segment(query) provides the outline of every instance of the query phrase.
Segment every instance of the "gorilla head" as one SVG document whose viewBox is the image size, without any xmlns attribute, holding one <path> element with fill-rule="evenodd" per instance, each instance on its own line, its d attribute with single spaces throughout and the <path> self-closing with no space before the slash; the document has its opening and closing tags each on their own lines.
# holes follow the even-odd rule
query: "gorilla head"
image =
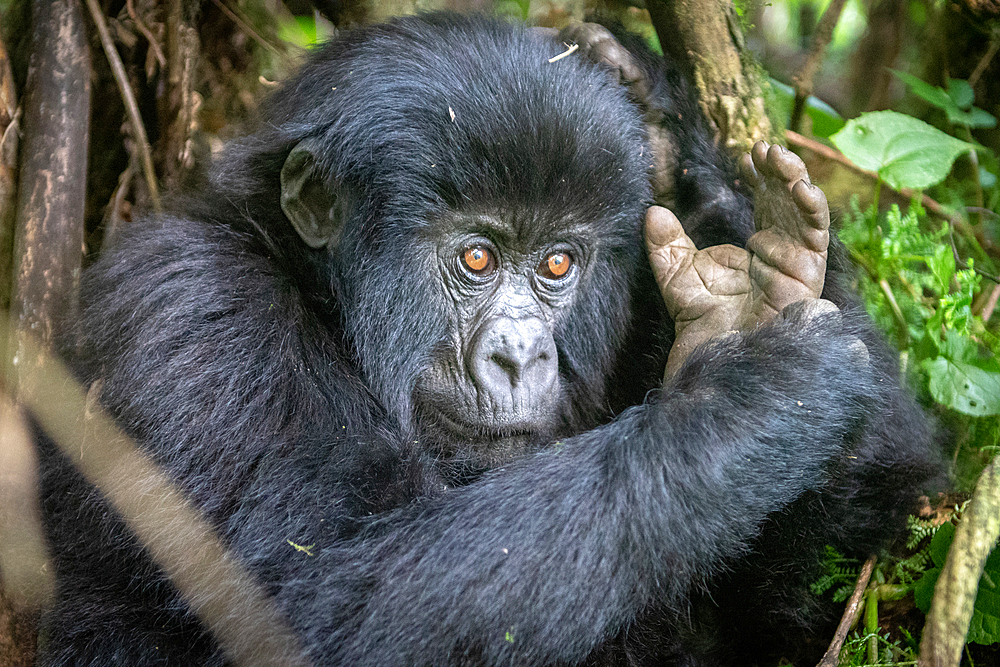
<svg viewBox="0 0 1000 667">
<path fill-rule="evenodd" d="M 579 59 L 548 60 L 563 47 L 546 35 L 441 16 L 419 24 L 402 22 L 368 31 L 364 40 L 344 40 L 327 50 L 275 99 L 274 152 L 289 151 L 281 172 L 281 207 L 305 244 L 331 256 L 332 280 L 367 382 L 403 424 L 415 418 L 438 454 L 466 456 L 492 466 L 593 421 L 628 323 L 629 293 L 639 261 L 641 217 L 650 200 L 644 131 L 633 106 L 608 74 Z M 459 47 L 443 59 L 439 46 L 443 40 Z"/>
</svg>

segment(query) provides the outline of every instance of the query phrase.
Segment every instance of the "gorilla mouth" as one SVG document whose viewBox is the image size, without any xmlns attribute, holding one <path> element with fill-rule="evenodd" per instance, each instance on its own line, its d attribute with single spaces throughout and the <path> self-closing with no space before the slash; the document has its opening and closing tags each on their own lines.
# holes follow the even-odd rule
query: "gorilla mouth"
<svg viewBox="0 0 1000 667">
<path fill-rule="evenodd" d="M 439 429 L 445 431 L 451 436 L 475 442 L 500 442 L 514 439 L 527 438 L 539 435 L 545 429 L 540 429 L 538 424 L 526 421 L 507 423 L 498 422 L 492 423 L 471 423 L 453 416 L 443 409 L 435 407 L 428 411 L 428 421 Z"/>
</svg>

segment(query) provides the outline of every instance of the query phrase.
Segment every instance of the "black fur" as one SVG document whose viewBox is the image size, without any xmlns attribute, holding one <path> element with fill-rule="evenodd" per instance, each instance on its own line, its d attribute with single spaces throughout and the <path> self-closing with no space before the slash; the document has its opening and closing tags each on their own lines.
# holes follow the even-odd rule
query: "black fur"
<svg viewBox="0 0 1000 667">
<path fill-rule="evenodd" d="M 644 258 L 640 224 L 650 197 L 642 124 L 634 107 L 602 71 L 577 58 L 546 62 L 564 48 L 552 40 L 494 21 L 432 14 L 353 32 L 321 51 L 273 98 L 268 120 L 255 135 L 229 145 L 210 182 L 172 215 L 133 225 L 84 277 L 82 313 L 67 350 L 84 382 L 103 381 L 102 403 L 198 506 L 276 601 L 315 665 L 576 664 L 752 664 L 794 654 L 796 634 L 830 618 L 804 591 L 824 544 L 865 556 L 896 532 L 934 466 L 923 416 L 899 386 L 893 359 L 830 276 L 828 295 L 846 308 L 842 316 L 792 317 L 706 345 L 664 386 L 658 389 L 670 328 Z M 436 220 L 483 210 L 502 213 L 522 240 L 562 235 L 570 225 L 591 249 L 575 298 L 553 325 L 565 404 L 560 432 L 517 459 L 486 473 L 462 460 L 461 443 L 437 443 L 422 426 L 413 388 L 455 318 L 433 264 Z M 43 443 L 44 504 L 59 581 L 59 599 L 47 618 L 42 664 L 225 664 L 227 659 L 120 519 L 52 447 Z M 307 136 L 321 141 L 324 174 L 352 213 L 335 251 L 308 249 L 278 207 L 278 174 L 291 148 Z M 731 228 L 711 232 L 743 239 L 748 212 L 725 180 Z M 696 167 L 728 174 L 703 138 L 694 136 Z M 859 336 L 869 346 L 871 364 L 860 363 L 851 348 Z M 677 88 L 661 80 L 664 105 Z M 311 545 L 312 556 L 288 544 Z"/>
</svg>

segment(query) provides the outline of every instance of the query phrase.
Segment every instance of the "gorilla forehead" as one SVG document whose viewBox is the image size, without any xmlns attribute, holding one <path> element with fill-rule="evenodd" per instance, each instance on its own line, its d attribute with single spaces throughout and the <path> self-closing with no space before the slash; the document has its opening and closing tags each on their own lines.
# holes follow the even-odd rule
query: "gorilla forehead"
<svg viewBox="0 0 1000 667">
<path fill-rule="evenodd" d="M 447 208 L 460 209 L 468 205 L 536 208 L 542 205 L 570 218 L 603 219 L 617 227 L 626 219 L 634 232 L 644 203 L 648 201 L 648 153 L 639 114 L 610 76 L 575 55 L 550 63 L 566 47 L 550 37 L 494 20 L 450 15 L 424 15 L 421 20 L 409 18 L 354 33 L 318 54 L 274 101 L 275 120 L 311 128 L 308 133 L 323 140 L 326 173 L 341 183 L 362 190 L 369 203 L 378 206 L 369 218 L 390 226 L 397 216 L 408 228 Z M 312 108 L 296 108 L 294 100 L 311 99 Z"/>
</svg>

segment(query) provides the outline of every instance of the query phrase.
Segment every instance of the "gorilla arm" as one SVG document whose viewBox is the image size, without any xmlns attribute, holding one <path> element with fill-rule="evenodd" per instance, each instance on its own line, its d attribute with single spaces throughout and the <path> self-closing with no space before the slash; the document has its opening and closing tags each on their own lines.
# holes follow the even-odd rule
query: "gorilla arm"
<svg viewBox="0 0 1000 667">
<path fill-rule="evenodd" d="M 794 307 L 782 318 L 751 331 L 714 340 L 694 353 L 684 368 L 646 401 L 605 426 L 568 439 L 472 483 L 369 520 L 359 535 L 325 545 L 317 539 L 317 556 L 289 555 L 282 540 L 267 539 L 277 512 L 295 515 L 309 511 L 293 505 L 322 494 L 304 492 L 300 481 L 288 505 L 261 504 L 238 522 L 256 545 L 272 542 L 276 553 L 268 559 L 286 571 L 279 597 L 293 625 L 319 653 L 311 657 L 319 664 L 389 665 L 478 663 L 575 664 L 636 618 L 651 603 L 679 609 L 690 588 L 742 553 L 766 516 L 826 482 L 827 470 L 867 417 L 862 407 L 882 400 L 881 389 L 837 311 L 819 315 Z"/>
</svg>

